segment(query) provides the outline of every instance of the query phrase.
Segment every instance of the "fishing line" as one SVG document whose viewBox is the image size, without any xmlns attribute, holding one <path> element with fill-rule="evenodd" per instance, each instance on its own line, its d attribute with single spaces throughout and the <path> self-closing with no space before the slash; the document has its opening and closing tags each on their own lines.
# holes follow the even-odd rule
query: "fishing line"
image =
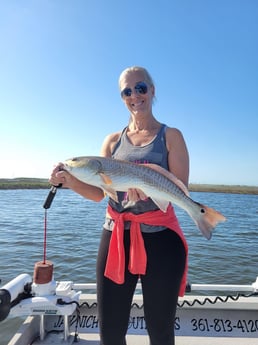
<svg viewBox="0 0 258 345">
<path fill-rule="evenodd" d="M 46 262 L 46 255 L 47 239 L 47 209 L 45 209 L 44 222 L 44 233 L 43 248 L 43 264 L 47 263 Z"/>
</svg>

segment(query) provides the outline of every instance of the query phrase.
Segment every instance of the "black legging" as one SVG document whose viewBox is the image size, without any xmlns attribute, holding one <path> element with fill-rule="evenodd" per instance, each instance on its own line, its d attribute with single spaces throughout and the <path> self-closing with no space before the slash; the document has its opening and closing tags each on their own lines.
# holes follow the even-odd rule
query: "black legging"
<svg viewBox="0 0 258 345">
<path fill-rule="evenodd" d="M 144 308 L 144 313 L 146 325 L 150 339 L 150 345 L 174 345 L 174 323 L 179 289 L 185 265 L 186 254 L 183 243 L 177 234 L 173 230 L 166 229 L 166 230 L 154 233 L 142 233 L 145 245 L 147 256 L 147 268 L 146 275 L 141 276 Z M 130 230 L 125 230 L 124 241 L 126 261 L 125 283 L 121 285 L 115 283 L 104 276 L 105 267 L 109 244 L 112 232 L 104 229 L 102 235 L 99 250 L 97 264 L 97 285 L 98 307 L 98 315 L 100 326 L 100 336 L 102 345 L 126 345 L 125 336 L 127 332 L 129 318 L 132 300 L 136 284 L 138 280 L 138 275 L 131 274 L 127 269 L 129 260 L 128 255 L 129 250 L 130 234 Z"/>
</svg>

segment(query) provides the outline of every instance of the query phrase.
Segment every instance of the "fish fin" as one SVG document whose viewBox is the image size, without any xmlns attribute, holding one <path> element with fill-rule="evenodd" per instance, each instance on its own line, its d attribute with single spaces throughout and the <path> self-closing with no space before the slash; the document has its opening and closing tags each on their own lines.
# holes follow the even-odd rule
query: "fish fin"
<svg viewBox="0 0 258 345">
<path fill-rule="evenodd" d="M 113 188 L 109 187 L 106 185 L 101 185 L 101 187 L 105 194 L 107 195 L 116 202 L 118 202 L 118 198 L 117 193 Z"/>
<path fill-rule="evenodd" d="M 218 223 L 226 221 L 226 216 L 225 218 L 222 214 L 215 210 L 211 208 L 201 204 L 197 203 L 200 207 L 200 211 L 198 215 L 195 214 L 194 216 L 190 214 L 196 224 L 201 231 L 204 236 L 208 239 L 211 239 L 212 235 L 212 231 Z"/>
<path fill-rule="evenodd" d="M 158 208 L 164 212 L 166 212 L 168 207 L 169 203 L 168 201 L 159 199 L 151 198 L 153 202 L 157 205 Z"/>
<path fill-rule="evenodd" d="M 107 175 L 103 173 L 99 173 L 100 176 L 103 182 L 107 185 L 111 185 L 112 183 L 112 182 L 111 178 Z"/>
<path fill-rule="evenodd" d="M 183 182 L 179 179 L 171 172 L 156 164 L 149 163 L 147 164 L 141 164 L 148 167 L 160 173 L 166 177 L 174 183 L 188 196 L 190 195 L 188 189 Z"/>
</svg>

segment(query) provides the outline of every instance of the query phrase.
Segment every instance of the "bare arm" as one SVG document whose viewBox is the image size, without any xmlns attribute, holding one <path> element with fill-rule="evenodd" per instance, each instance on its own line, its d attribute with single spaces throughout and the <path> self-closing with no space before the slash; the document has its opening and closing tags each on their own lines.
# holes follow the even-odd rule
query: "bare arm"
<svg viewBox="0 0 258 345">
<path fill-rule="evenodd" d="M 112 155 L 113 150 L 115 146 L 118 141 L 121 134 L 121 132 L 118 132 L 111 134 L 107 136 L 104 140 L 103 144 L 102 145 L 101 152 L 101 156 L 106 157 L 111 157 Z"/>
<path fill-rule="evenodd" d="M 168 128 L 166 134 L 166 140 L 168 152 L 168 159 L 169 171 L 170 171 L 188 187 L 189 177 L 189 156 L 188 152 L 184 138 L 182 134 L 178 129 L 172 128 Z"/>
</svg>

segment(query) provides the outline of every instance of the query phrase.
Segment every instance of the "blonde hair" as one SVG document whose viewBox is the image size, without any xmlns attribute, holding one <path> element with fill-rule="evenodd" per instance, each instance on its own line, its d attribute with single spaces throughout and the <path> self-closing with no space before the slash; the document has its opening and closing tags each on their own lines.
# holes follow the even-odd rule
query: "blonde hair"
<svg viewBox="0 0 258 345">
<path fill-rule="evenodd" d="M 146 81 L 150 86 L 154 86 L 154 83 L 152 78 L 148 71 L 145 68 L 137 66 L 127 67 L 120 75 L 119 80 L 119 87 L 120 89 L 121 82 L 127 74 L 131 73 L 132 72 L 140 72 L 142 73 L 144 77 L 144 81 Z"/>
</svg>

